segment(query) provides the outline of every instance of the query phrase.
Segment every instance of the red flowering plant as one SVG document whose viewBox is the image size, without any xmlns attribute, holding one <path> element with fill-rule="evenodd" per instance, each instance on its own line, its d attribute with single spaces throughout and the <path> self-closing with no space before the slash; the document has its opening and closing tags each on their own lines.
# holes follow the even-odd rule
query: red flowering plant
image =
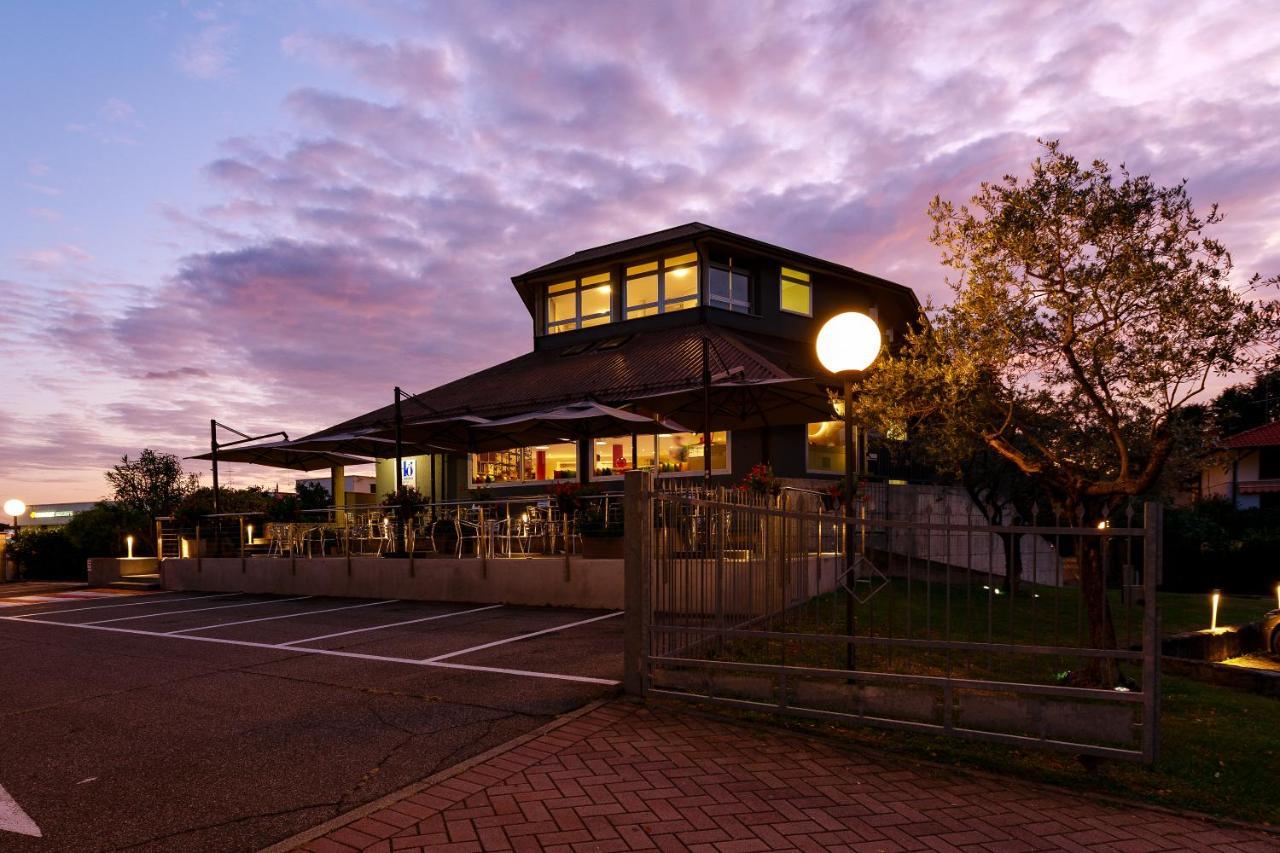
<svg viewBox="0 0 1280 853">
<path fill-rule="evenodd" d="M 852 496 L 846 492 L 846 480 L 841 478 L 827 490 L 828 501 L 828 509 L 841 508 L 862 502 L 865 496 L 860 487 L 860 482 L 856 477 L 854 480 Z"/>
<path fill-rule="evenodd" d="M 761 496 L 768 495 L 776 496 L 780 494 L 782 488 L 781 484 L 774 476 L 771 466 L 761 463 L 753 466 L 744 478 L 739 486 L 739 490 L 748 491 Z"/>
<path fill-rule="evenodd" d="M 581 483 L 569 481 L 555 484 L 548 488 L 548 493 L 555 502 L 562 513 L 567 516 L 572 515 L 579 507 L 584 492 Z"/>
</svg>

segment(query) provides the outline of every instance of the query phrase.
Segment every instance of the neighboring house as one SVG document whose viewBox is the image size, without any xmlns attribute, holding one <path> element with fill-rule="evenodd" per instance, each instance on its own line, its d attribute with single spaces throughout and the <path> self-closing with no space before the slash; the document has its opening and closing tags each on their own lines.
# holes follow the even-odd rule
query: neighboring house
<svg viewBox="0 0 1280 853">
<path fill-rule="evenodd" d="M 1227 437 L 1223 443 L 1230 453 L 1227 463 L 1206 468 L 1201 475 L 1201 491 L 1204 498 L 1220 498 L 1232 501 L 1237 509 L 1280 507 L 1280 420 Z"/>
<path fill-rule="evenodd" d="M 824 321 L 841 311 L 862 311 L 877 319 L 888 347 L 919 317 L 919 302 L 910 288 L 844 266 L 697 222 L 577 252 L 514 277 L 512 282 L 531 319 L 532 352 L 404 400 L 404 421 L 470 416 L 503 418 L 588 400 L 643 412 L 645 396 L 702 387 L 704 340 L 709 342 L 713 374 L 740 380 L 779 380 L 824 377 L 813 347 Z M 701 433 L 653 435 L 606 435 L 477 453 L 455 446 L 445 452 L 406 457 L 406 483 L 440 499 L 456 498 L 482 486 L 497 495 L 542 490 L 555 481 L 586 481 L 619 490 L 626 470 L 646 468 L 664 477 L 700 476 L 705 466 Z M 772 419 L 765 427 L 714 430 L 709 446 L 716 482 L 737 482 L 758 461 L 769 461 L 777 476 L 791 478 L 838 477 L 844 470 L 843 427 L 832 419 L 812 422 Z M 376 432 L 385 440 L 393 420 L 393 406 L 387 406 L 317 433 L 309 438 Z M 376 469 L 378 494 L 395 490 L 394 459 L 379 458 Z M 677 420 L 693 431 L 702 426 L 686 417 Z M 412 379 L 388 373 L 388 384 Z"/>
</svg>

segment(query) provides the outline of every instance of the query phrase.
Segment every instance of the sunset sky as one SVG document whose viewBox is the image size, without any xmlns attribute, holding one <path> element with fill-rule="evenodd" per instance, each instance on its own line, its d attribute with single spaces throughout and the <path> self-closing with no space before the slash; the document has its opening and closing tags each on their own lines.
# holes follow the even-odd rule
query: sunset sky
<svg viewBox="0 0 1280 853">
<path fill-rule="evenodd" d="M 1084 159 L 1101 157 L 1169 183 L 1185 178 L 1201 208 L 1218 201 L 1228 217 L 1218 232 L 1235 255 L 1239 276 L 1280 274 L 1280 4 L 1214 2 L 763 2 L 314 2 L 35 2 L 0 6 L 0 371 L 0 499 L 87 501 L 104 495 L 102 471 L 123 453 L 153 447 L 187 455 L 206 449 L 209 417 L 249 431 L 303 434 L 389 402 L 393 384 L 418 392 L 528 350 L 532 325 L 508 277 L 577 249 L 696 220 L 818 255 L 915 287 L 922 298 L 948 295 L 925 213 L 930 197 L 967 198 L 981 180 L 1024 171 L 1042 136 Z M 294 475 L 235 466 L 223 482 L 291 484 Z"/>
</svg>

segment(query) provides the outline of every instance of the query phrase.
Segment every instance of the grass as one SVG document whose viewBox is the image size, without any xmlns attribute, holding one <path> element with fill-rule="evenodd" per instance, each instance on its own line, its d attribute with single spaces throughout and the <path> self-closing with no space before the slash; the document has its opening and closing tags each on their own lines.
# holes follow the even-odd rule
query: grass
<svg viewBox="0 0 1280 853">
<path fill-rule="evenodd" d="M 791 730 L 818 734 L 842 743 L 885 750 L 960 768 L 976 769 L 1033 781 L 1272 826 L 1280 819 L 1280 785 L 1275 784 L 1280 762 L 1280 742 L 1274 735 L 1280 728 L 1280 700 L 1167 676 L 1163 681 L 1162 756 L 1154 767 L 1105 760 L 1091 770 L 1069 755 L 864 727 L 848 727 L 799 719 L 715 708 L 718 714 L 752 719 Z"/>
<path fill-rule="evenodd" d="M 1160 592 L 1158 596 L 1163 631 L 1166 635 L 1206 629 L 1210 627 L 1211 609 L 1209 593 L 1195 594 Z M 1245 596 L 1224 594 L 1220 601 L 1218 622 L 1219 626 L 1241 625 L 1258 619 L 1268 611 L 1276 608 L 1277 602 L 1275 596 Z"/>
</svg>

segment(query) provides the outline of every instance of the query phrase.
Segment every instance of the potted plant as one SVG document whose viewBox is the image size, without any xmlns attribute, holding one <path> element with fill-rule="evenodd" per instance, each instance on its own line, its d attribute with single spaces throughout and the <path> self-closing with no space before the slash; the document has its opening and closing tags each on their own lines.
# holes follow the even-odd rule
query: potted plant
<svg viewBox="0 0 1280 853">
<path fill-rule="evenodd" d="M 622 559 L 624 555 L 624 530 L 621 512 L 607 514 L 604 501 L 588 501 L 581 510 L 579 517 L 579 528 L 582 538 L 582 556 L 588 559 Z"/>
</svg>

